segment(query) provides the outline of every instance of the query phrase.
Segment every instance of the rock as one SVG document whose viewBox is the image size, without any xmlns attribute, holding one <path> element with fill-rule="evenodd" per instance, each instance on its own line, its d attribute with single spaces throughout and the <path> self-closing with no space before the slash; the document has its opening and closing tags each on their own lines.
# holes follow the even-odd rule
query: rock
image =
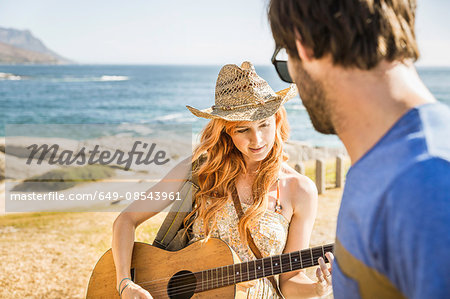
<svg viewBox="0 0 450 299">
<path fill-rule="evenodd" d="M 59 147 L 58 154 L 65 150 L 76 150 L 80 143 L 79 141 L 62 138 L 34 137 L 8 137 L 7 143 L 4 152 L 8 155 L 15 156 L 19 158 L 24 158 L 28 159 L 31 153 L 31 149 L 26 148 L 31 145 L 36 144 L 39 146 L 45 143 L 49 146 L 51 146 L 56 143 Z M 55 155 L 57 159 L 60 155 Z M 49 155 L 47 155 L 46 158 L 47 161 Z"/>
<path fill-rule="evenodd" d="M 48 154 L 40 165 L 36 165 L 36 160 L 29 165 L 25 164 L 32 150 L 26 148 L 34 143 L 40 146 L 44 142 L 50 146 L 54 144 L 58 145 L 59 149 L 56 155 L 56 160 L 63 150 L 70 150 L 75 156 L 83 147 L 88 160 L 90 155 L 89 151 L 93 150 L 95 146 L 98 146 L 98 151 L 107 151 L 111 152 L 111 158 L 117 150 L 124 152 L 124 159 L 128 158 L 128 153 L 132 148 L 135 141 L 139 141 L 144 142 L 150 145 L 154 142 L 155 146 L 153 155 L 160 150 L 165 151 L 170 161 L 166 165 L 144 164 L 136 165 L 134 162 L 129 169 L 133 171 L 118 171 L 119 176 L 125 176 L 159 179 L 168 171 L 176 165 L 180 160 L 185 158 L 192 153 L 192 140 L 177 140 L 175 142 L 170 138 L 159 139 L 155 138 L 135 138 L 124 136 L 109 136 L 105 137 L 80 141 L 62 138 L 15 137 L 8 137 L 6 151 L 5 150 L 5 138 L 0 138 L 0 179 L 8 178 L 17 179 L 25 179 L 35 175 L 39 175 L 56 168 L 62 167 L 60 164 L 50 165 L 47 161 L 50 155 Z M 325 159 L 333 158 L 339 155 L 347 155 L 345 148 L 337 148 L 315 147 L 306 142 L 296 141 L 288 141 L 285 145 L 285 151 L 289 157 L 289 162 L 293 164 L 308 160 Z M 149 147 L 143 149 L 141 143 L 137 148 L 138 151 L 144 152 L 143 158 L 145 158 Z M 5 172 L 5 159 L 8 159 L 8 168 Z M 117 159 L 108 166 L 117 165 Z M 123 169 L 124 164 L 118 168 Z M 134 155 L 133 162 L 137 159 Z"/>
<path fill-rule="evenodd" d="M 5 178 L 5 155 L 4 153 L 0 151 L 0 181 L 4 180 Z"/>
<path fill-rule="evenodd" d="M 0 152 L 6 153 L 5 152 L 5 137 L 0 137 Z"/>
<path fill-rule="evenodd" d="M 11 155 L 6 155 L 0 151 L 0 160 L 4 160 L 0 162 L 0 178 L 3 171 L 3 179 L 9 179 L 22 180 L 33 176 L 42 174 L 53 169 L 56 169 L 62 166 L 57 165 L 50 165 L 47 163 L 43 163 L 39 165 L 31 167 L 26 164 L 27 159 L 23 158 L 19 158 L 15 156 Z M 7 161 L 8 165 L 7 170 L 5 166 L 5 161 Z"/>
<path fill-rule="evenodd" d="M 153 142 L 155 146 L 151 154 L 149 160 L 153 160 L 158 151 L 164 151 L 166 155 L 161 160 L 169 159 L 168 163 L 163 165 L 149 164 L 136 164 L 137 154 L 132 156 L 133 163 L 130 166 L 130 170 L 142 172 L 141 176 L 148 178 L 150 173 L 153 178 L 160 178 L 172 168 L 180 161 L 190 155 L 192 151 L 191 140 L 177 140 L 167 139 L 122 137 L 113 136 L 99 138 L 80 141 L 62 138 L 17 137 L 8 137 L 6 150 L 4 144 L 4 139 L 0 141 L 0 151 L 2 148 L 2 143 L 8 160 L 8 167 L 5 177 L 19 180 L 29 178 L 30 176 L 42 174 L 50 170 L 61 167 L 66 167 L 83 166 L 81 165 L 61 165 L 58 163 L 51 166 L 48 162 L 53 150 L 43 157 L 44 159 L 38 166 L 37 161 L 43 151 L 36 154 L 30 164 L 25 164 L 31 154 L 31 149 L 26 148 L 33 144 L 41 145 L 46 144 L 50 147 L 55 144 L 60 147 L 55 153 L 54 161 L 58 159 L 64 150 L 72 152 L 72 160 L 84 148 L 86 162 L 82 165 L 87 165 L 92 151 L 96 146 L 98 152 L 109 151 L 111 159 L 117 151 L 123 151 L 123 160 L 127 160 L 129 156 L 128 152 L 132 150 L 135 141 L 143 142 L 136 147 L 137 151 L 143 152 L 141 160 L 145 159 L 149 151 L 150 146 Z M 114 161 L 108 166 L 113 166 L 118 165 L 118 154 Z M 145 141 L 148 145 L 144 150 L 142 145 Z M 122 164 L 117 167 L 121 170 L 126 164 Z M 99 152 L 94 158 L 99 158 Z M 81 162 L 81 157 L 76 160 Z"/>
</svg>

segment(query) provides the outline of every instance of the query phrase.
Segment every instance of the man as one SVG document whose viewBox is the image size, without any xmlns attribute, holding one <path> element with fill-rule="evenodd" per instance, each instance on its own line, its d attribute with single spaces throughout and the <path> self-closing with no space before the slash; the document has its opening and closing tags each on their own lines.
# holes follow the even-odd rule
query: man
<svg viewBox="0 0 450 299">
<path fill-rule="evenodd" d="M 348 174 L 338 219 L 335 254 L 336 262 L 333 267 L 333 288 L 335 298 L 450 298 L 450 180 L 450 110 L 446 105 L 438 103 L 419 78 L 413 65 L 419 56 L 414 29 L 416 1 L 412 0 L 350 0 L 334 1 L 312 0 L 270 0 L 269 18 L 277 49 L 284 48 L 288 55 L 288 63 L 278 60 L 275 52 L 273 61 L 282 80 L 296 82 L 303 102 L 317 131 L 327 134 L 337 134 L 344 144 L 353 162 Z"/>
</svg>

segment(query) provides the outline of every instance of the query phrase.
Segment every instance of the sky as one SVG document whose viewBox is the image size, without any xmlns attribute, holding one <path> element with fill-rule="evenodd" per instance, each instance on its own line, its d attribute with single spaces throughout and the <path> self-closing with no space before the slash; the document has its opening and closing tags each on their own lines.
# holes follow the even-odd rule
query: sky
<svg viewBox="0 0 450 299">
<path fill-rule="evenodd" d="M 220 65 L 228 63 L 239 63 L 245 60 L 261 65 L 269 64 L 274 45 L 266 14 L 268 0 L 140 0 L 76 0 L 0 0 L 0 27 L 28 29 L 51 49 L 61 55 L 79 63 L 120 64 L 209 64 Z M 416 31 L 421 57 L 417 64 L 423 66 L 450 66 L 450 19 L 448 15 L 450 8 L 450 0 L 418 0 L 418 7 L 416 19 Z"/>
</svg>

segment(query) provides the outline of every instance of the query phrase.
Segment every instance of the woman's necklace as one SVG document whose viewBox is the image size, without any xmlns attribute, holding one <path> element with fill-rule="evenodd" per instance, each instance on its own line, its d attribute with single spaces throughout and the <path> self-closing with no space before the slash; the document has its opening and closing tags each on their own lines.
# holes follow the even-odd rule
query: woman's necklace
<svg viewBox="0 0 450 299">
<path fill-rule="evenodd" d="M 253 203 L 253 198 L 252 189 L 251 187 L 247 188 L 249 187 L 245 188 L 241 188 L 241 196 L 239 196 L 240 199 L 242 203 L 250 205 Z"/>
<path fill-rule="evenodd" d="M 245 204 L 251 205 L 253 202 L 252 185 L 254 180 L 254 176 L 257 174 L 258 170 L 256 170 L 256 171 L 249 175 L 248 171 L 245 175 L 242 175 L 246 177 L 242 177 L 239 184 L 240 185 L 238 190 L 241 192 L 238 192 L 239 196 L 241 202 Z"/>
<path fill-rule="evenodd" d="M 248 184 L 243 183 L 240 187 L 239 198 L 241 202 L 241 203 L 249 205 L 253 204 L 254 201 L 252 191 L 252 187 L 250 186 L 249 188 Z M 276 196 L 276 200 L 274 209 L 276 213 L 281 213 L 282 207 L 280 202 L 279 187 L 279 180 L 277 177 L 276 185 L 277 183 Z"/>
</svg>

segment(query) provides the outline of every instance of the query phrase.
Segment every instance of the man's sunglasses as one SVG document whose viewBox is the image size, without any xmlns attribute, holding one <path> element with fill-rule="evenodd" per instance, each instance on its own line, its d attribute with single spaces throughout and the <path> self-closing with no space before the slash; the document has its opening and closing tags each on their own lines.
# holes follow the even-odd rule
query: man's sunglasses
<svg viewBox="0 0 450 299">
<path fill-rule="evenodd" d="M 280 47 L 277 47 L 271 59 L 272 63 L 275 67 L 276 70 L 278 74 L 281 79 L 282 80 L 288 83 L 293 83 L 293 81 L 288 71 L 287 60 L 281 60 L 277 59 L 277 56 L 283 56 L 278 54 L 280 54 L 280 52 L 285 53 L 285 49 Z"/>
</svg>

